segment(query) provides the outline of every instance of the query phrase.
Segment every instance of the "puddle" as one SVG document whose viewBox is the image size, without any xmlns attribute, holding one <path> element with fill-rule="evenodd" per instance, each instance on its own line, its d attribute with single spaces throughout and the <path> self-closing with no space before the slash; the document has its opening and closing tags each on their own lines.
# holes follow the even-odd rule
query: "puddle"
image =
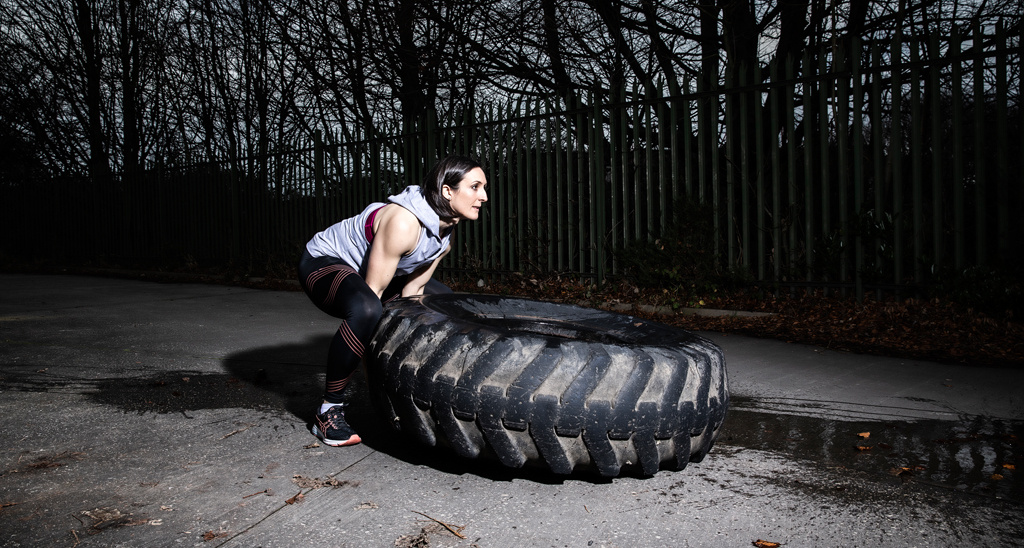
<svg viewBox="0 0 1024 548">
<path fill-rule="evenodd" d="M 972 493 L 1024 502 L 1024 472 L 1015 468 L 1024 463 L 1024 421 L 1007 421 L 976 417 L 945 421 L 919 420 L 912 422 L 839 420 L 790 414 L 777 414 L 743 408 L 752 403 L 741 398 L 733 398 L 718 444 L 729 445 L 782 453 L 828 466 L 845 467 L 870 474 L 891 476 L 895 481 L 913 481 L 942 486 Z"/>
</svg>

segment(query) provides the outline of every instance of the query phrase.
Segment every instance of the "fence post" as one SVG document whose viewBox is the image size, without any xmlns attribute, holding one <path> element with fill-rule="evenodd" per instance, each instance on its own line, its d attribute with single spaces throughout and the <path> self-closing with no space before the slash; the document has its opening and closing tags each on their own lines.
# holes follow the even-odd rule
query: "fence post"
<svg viewBox="0 0 1024 548">
<path fill-rule="evenodd" d="M 426 149 L 424 152 L 424 158 L 425 162 L 420 162 L 417 166 L 421 172 L 417 174 L 416 181 L 420 180 L 426 173 L 427 166 L 440 159 L 437 141 L 437 121 L 435 109 L 427 109 L 425 116 L 424 128 Z M 467 142 L 472 143 L 472 127 L 468 118 L 468 112 L 465 121 L 467 132 L 466 138 Z M 469 154 L 468 145 L 466 151 L 448 151 L 451 152 L 460 152 L 465 154 Z"/>
<path fill-rule="evenodd" d="M 913 271 L 915 283 L 921 283 L 924 278 L 924 265 L 921 259 L 925 256 L 923 233 L 924 228 L 923 195 L 923 164 L 925 153 L 924 147 L 923 124 L 912 122 L 910 142 L 911 166 L 912 220 L 912 255 L 914 259 Z M 910 57 L 911 65 L 910 74 L 911 120 L 923 120 L 920 59 L 921 37 L 914 37 L 910 44 Z"/>
<path fill-rule="evenodd" d="M 748 271 L 753 271 L 751 254 L 756 253 L 754 261 L 760 259 L 759 251 L 755 246 L 756 238 L 751 237 L 752 232 L 751 223 L 752 219 L 749 213 L 751 209 L 751 191 L 754 174 L 751 168 L 753 162 L 749 136 L 755 130 L 751 128 L 751 115 L 750 100 L 746 91 L 737 91 L 733 88 L 734 103 L 738 103 L 739 114 L 738 133 L 728 137 L 736 142 L 739 148 L 737 165 L 734 169 L 738 169 L 738 181 L 740 193 L 740 234 L 738 240 L 740 258 L 739 263 Z M 733 75 L 731 83 L 733 87 L 738 86 L 742 88 L 749 83 L 745 70 L 740 70 L 738 79 Z"/>
<path fill-rule="evenodd" d="M 687 199 L 692 199 L 694 193 L 693 188 L 694 184 L 693 177 L 693 156 L 693 125 L 691 107 L 691 100 L 684 99 L 682 109 L 682 124 L 684 129 L 682 132 L 682 143 L 681 147 L 682 155 L 685 160 L 682 178 L 684 191 Z M 684 79 L 684 87 L 690 94 L 692 85 L 689 75 Z M 695 100 L 700 105 L 700 99 L 698 95 Z"/>
<path fill-rule="evenodd" d="M 882 120 L 882 92 L 883 76 L 881 72 L 872 72 L 870 99 L 870 127 L 872 147 L 873 169 L 872 175 L 873 181 L 872 219 L 876 226 L 884 226 L 884 220 L 887 210 L 885 206 L 884 193 L 885 182 L 884 143 Z M 884 234 L 876 229 L 871 242 L 871 247 L 874 251 L 874 264 L 875 270 L 879 275 L 884 272 L 883 257 Z M 877 68 L 883 66 L 881 50 L 878 41 L 871 44 L 871 66 Z M 876 291 L 876 296 L 879 301 L 882 297 L 882 292 L 880 286 Z M 878 277 L 879 282 L 883 281 Z"/>
<path fill-rule="evenodd" d="M 891 92 L 892 96 L 891 115 L 893 122 L 893 128 L 889 150 L 891 169 L 890 173 L 892 189 L 893 231 L 893 283 L 898 285 L 903 282 L 903 192 L 903 154 L 902 99 L 903 95 L 902 60 L 903 49 L 901 32 L 897 31 L 894 36 L 890 47 L 891 69 Z"/>
<path fill-rule="evenodd" d="M 606 272 L 605 241 L 606 199 L 605 178 L 604 137 L 602 117 L 602 107 L 599 94 L 595 93 L 591 95 L 592 112 L 591 119 L 592 123 L 591 152 L 592 161 L 591 168 L 591 200 L 592 206 L 591 245 L 596 282 L 598 286 L 603 286 Z"/>
<path fill-rule="evenodd" d="M 720 92 L 719 82 L 716 78 L 712 83 L 709 109 L 707 113 L 709 117 L 705 124 L 709 124 L 707 138 L 708 144 L 711 192 L 710 198 L 713 212 L 713 231 L 714 235 L 713 250 L 715 256 L 720 257 L 722 252 L 720 242 L 722 238 L 720 192 L 719 184 L 720 178 L 719 125 L 718 115 L 720 108 Z"/>
<path fill-rule="evenodd" d="M 956 48 L 948 55 L 952 59 L 951 68 L 952 107 L 953 140 L 953 164 L 952 189 L 954 236 L 953 265 L 959 271 L 964 268 L 965 247 L 964 184 L 964 167 L 962 151 L 965 150 L 963 141 L 964 127 L 962 85 L 963 87 L 960 30 L 955 24 L 952 29 L 949 49 Z"/>
<path fill-rule="evenodd" d="M 865 196 L 864 197 L 865 179 L 863 162 L 864 154 L 863 114 L 864 110 L 863 99 L 862 63 L 864 51 L 859 37 L 853 37 L 849 50 L 846 54 L 851 67 L 853 106 L 851 124 L 853 203 L 851 211 L 856 226 L 854 230 L 854 271 L 855 293 L 857 302 L 863 302 L 865 296 L 864 281 L 865 249 L 864 237 L 862 232 Z"/>
<path fill-rule="evenodd" d="M 324 204 L 324 148 L 322 138 L 322 133 L 319 129 L 314 132 L 314 178 L 317 227 L 323 227 L 325 223 Z"/>
<path fill-rule="evenodd" d="M 804 239 L 804 253 L 806 258 L 805 279 L 809 282 L 813 280 L 814 274 L 814 206 L 813 202 L 815 173 L 815 116 L 817 112 L 813 99 L 816 88 L 817 73 L 809 51 L 804 51 L 802 59 L 804 81 L 803 85 L 804 95 L 803 113 L 804 137 Z"/>
<path fill-rule="evenodd" d="M 771 226 L 772 272 L 773 279 L 777 283 L 781 280 L 782 266 L 782 226 L 781 203 L 782 183 L 781 164 L 782 142 L 780 138 L 781 130 L 779 100 L 777 96 L 781 87 L 779 83 L 782 79 L 779 73 L 780 69 L 780 62 L 778 58 L 770 65 L 769 79 L 770 85 L 767 92 L 765 108 L 769 109 L 768 116 L 768 125 L 771 138 L 769 159 L 771 163 Z"/>
<path fill-rule="evenodd" d="M 229 173 L 230 196 L 231 206 L 231 223 L 230 260 L 233 264 L 239 261 L 241 244 L 241 220 L 240 209 L 241 193 L 239 187 L 239 180 L 240 163 L 236 161 L 232 161 Z"/>
<path fill-rule="evenodd" d="M 998 231 L 996 239 L 999 264 L 1005 264 L 1011 260 L 1011 247 L 1010 196 L 1010 186 L 1009 179 L 1010 167 L 1008 122 L 1009 118 L 1009 77 L 1008 73 L 1009 63 L 1009 40 L 1001 20 L 995 26 L 995 46 L 994 58 L 996 71 L 995 88 L 995 108 L 996 124 L 995 133 L 996 157 L 1000 159 L 995 165 L 998 184 L 996 188 L 997 206 L 997 223 Z"/>
<path fill-rule="evenodd" d="M 755 181 L 755 199 L 756 207 L 755 224 L 757 248 L 756 255 L 758 279 L 763 282 L 766 278 L 766 264 L 768 253 L 766 245 L 767 234 L 765 216 L 767 206 L 765 202 L 765 181 L 767 176 L 764 158 L 768 156 L 765 152 L 765 109 L 761 97 L 761 91 L 756 87 L 749 92 L 750 97 L 748 101 L 750 106 L 754 127 L 754 146 L 755 156 L 753 164 Z M 759 63 L 755 63 L 752 82 L 747 80 L 747 71 L 742 69 L 741 84 L 742 88 L 749 84 L 756 85 L 762 81 L 761 67 Z"/>
<path fill-rule="evenodd" d="M 852 242 L 855 247 L 857 238 L 850 239 L 850 209 L 849 205 L 850 179 L 849 169 L 851 165 L 850 156 L 850 109 L 849 100 L 851 96 L 850 83 L 852 78 L 848 73 L 852 58 L 852 48 L 841 44 L 834 51 L 834 61 L 833 74 L 835 79 L 833 89 L 833 114 L 836 136 L 837 192 L 838 224 L 839 236 L 843 244 L 839 253 L 839 282 L 847 282 L 850 269 L 850 254 L 848 250 Z M 841 295 L 846 296 L 846 286 L 842 285 Z"/>
<path fill-rule="evenodd" d="M 932 196 L 931 213 L 931 234 L 934 266 L 939 267 L 946 266 L 945 248 L 946 244 L 943 232 L 944 207 L 942 194 L 943 180 L 943 141 L 941 117 L 943 96 L 940 85 L 939 42 L 937 34 L 932 34 L 929 38 L 929 61 L 928 95 L 931 118 L 930 122 L 931 174 L 931 192 Z M 957 133 L 960 128 L 954 128 L 953 132 Z M 954 154 L 960 154 L 958 149 Z"/>
<path fill-rule="evenodd" d="M 743 163 L 737 152 L 737 148 L 743 148 L 738 143 L 743 133 L 737 130 L 739 114 L 736 112 L 739 108 L 735 90 L 736 84 L 736 77 L 734 72 L 728 71 L 725 76 L 726 81 L 725 106 L 725 150 L 727 161 L 724 168 L 726 172 L 726 194 L 725 213 L 727 234 L 726 239 L 726 251 L 727 257 L 725 264 L 728 269 L 732 269 L 743 261 L 738 258 L 736 250 L 736 237 L 735 230 L 737 225 L 734 207 L 736 203 L 735 196 L 737 186 L 744 186 L 746 181 L 742 179 L 738 181 L 737 166 L 742 169 Z M 741 226 L 745 226 L 745 210 L 741 209 L 738 215 L 741 219 Z M 745 233 L 741 233 L 741 237 L 745 239 Z"/>
<path fill-rule="evenodd" d="M 987 172 L 984 157 L 986 128 L 984 106 L 985 84 L 984 71 L 985 55 L 983 46 L 984 40 L 981 29 L 980 23 L 975 23 L 973 30 L 972 46 L 975 51 L 973 62 L 973 78 L 974 82 L 973 97 L 974 125 L 974 181 L 975 223 L 974 232 L 975 264 L 983 265 L 987 264 L 988 258 L 987 225 L 986 227 L 987 202 L 986 198 Z"/>
<path fill-rule="evenodd" d="M 786 137 L 787 161 L 787 205 L 789 220 L 787 228 L 788 238 L 787 277 L 793 279 L 797 274 L 797 221 L 795 217 L 799 213 L 798 192 L 796 127 L 798 123 L 795 117 L 796 107 L 795 98 L 797 63 L 795 55 L 791 54 L 786 56 L 785 63 L 785 120 L 784 125 Z M 794 293 L 791 287 L 790 294 Z"/>
</svg>

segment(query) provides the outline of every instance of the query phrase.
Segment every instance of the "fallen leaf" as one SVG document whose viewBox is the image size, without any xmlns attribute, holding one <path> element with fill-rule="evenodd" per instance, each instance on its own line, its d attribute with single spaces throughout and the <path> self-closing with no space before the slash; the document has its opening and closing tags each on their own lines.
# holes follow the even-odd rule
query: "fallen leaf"
<svg viewBox="0 0 1024 548">
<path fill-rule="evenodd" d="M 1001 466 L 1005 469 L 1010 470 L 1015 470 L 1015 465 L 1011 464 L 1004 464 Z"/>
<path fill-rule="evenodd" d="M 999 481 L 1003 479 L 1003 476 L 1000 474 L 992 474 L 990 477 L 992 480 Z"/>
<path fill-rule="evenodd" d="M 873 446 L 861 446 L 859 445 L 854 447 L 858 450 L 862 452 L 871 450 Z"/>
<path fill-rule="evenodd" d="M 214 540 L 218 538 L 226 537 L 228 532 L 224 531 L 215 532 L 213 531 L 208 531 L 203 534 L 203 539 L 208 542 Z"/>
<path fill-rule="evenodd" d="M 891 469 L 890 473 L 895 476 L 906 478 L 912 476 L 913 476 L 913 470 L 908 467 L 900 467 Z"/>
<path fill-rule="evenodd" d="M 780 543 L 772 542 L 764 540 L 759 539 L 751 543 L 752 545 L 758 548 L 778 548 L 782 545 Z"/>
<path fill-rule="evenodd" d="M 862 432 L 857 434 L 860 437 L 866 439 L 870 437 L 870 432 Z"/>
<path fill-rule="evenodd" d="M 304 495 L 300 492 L 298 494 L 286 500 L 285 502 L 290 505 L 300 502 L 304 499 Z"/>
</svg>

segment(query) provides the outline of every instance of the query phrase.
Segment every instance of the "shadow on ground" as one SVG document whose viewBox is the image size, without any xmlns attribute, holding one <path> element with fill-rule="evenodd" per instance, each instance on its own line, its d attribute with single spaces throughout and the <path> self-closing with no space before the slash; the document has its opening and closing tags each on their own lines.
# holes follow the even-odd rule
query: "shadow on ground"
<svg viewBox="0 0 1024 548">
<path fill-rule="evenodd" d="M 316 356 L 324 353 L 330 337 L 314 337 L 302 342 L 258 348 L 233 354 L 222 360 L 223 372 L 214 373 L 194 370 L 161 371 L 146 377 L 99 379 L 96 383 L 96 390 L 87 395 L 96 402 L 120 408 L 126 412 L 181 413 L 188 417 L 188 412 L 203 409 L 240 408 L 284 412 L 303 418 L 307 417 L 322 391 L 323 377 L 321 360 Z"/>
<path fill-rule="evenodd" d="M 320 402 L 324 381 L 323 361 L 331 340 L 331 336 L 315 336 L 300 342 L 255 348 L 231 354 L 222 360 L 223 372 L 174 371 L 143 378 L 101 380 L 89 395 L 94 401 L 136 413 L 174 413 L 189 418 L 189 412 L 202 409 L 243 408 L 291 415 L 308 430 L 311 425 L 313 411 Z M 412 465 L 423 466 L 456 475 L 471 474 L 497 481 L 520 479 L 555 485 L 569 479 L 538 468 L 510 469 L 491 459 L 484 458 L 473 460 L 461 458 L 445 447 L 428 448 L 406 438 L 383 420 L 376 410 L 370 396 L 364 372 L 359 369 L 350 384 L 352 400 L 346 414 L 348 421 L 359 432 L 365 446 Z M 605 483 L 611 480 L 584 471 L 570 476 L 573 480 Z M 330 451 L 346 451 L 348 448 L 329 448 Z M 318 441 L 310 433 L 309 444 Z"/>
<path fill-rule="evenodd" d="M 718 445 L 764 450 L 807 461 L 879 475 L 890 475 L 894 481 L 932 484 L 981 495 L 1024 502 L 1024 475 L 1015 469 L 1024 459 L 1024 422 L 965 415 L 958 420 L 878 421 L 832 420 L 814 416 L 760 412 L 756 401 L 734 397 Z M 323 360 L 332 337 L 323 335 L 297 342 L 248 349 L 223 358 L 221 372 L 192 370 L 162 371 L 146 376 L 87 379 L 40 373 L 36 366 L 5 366 L 0 385 L 5 390 L 45 393 L 75 391 L 94 401 L 130 413 L 175 413 L 187 420 L 193 410 L 238 408 L 290 415 L 305 428 L 309 428 L 314 407 L 319 403 L 324 381 Z M 352 386 L 353 401 L 347 416 L 366 446 L 413 465 L 424 466 L 453 474 L 471 474 L 500 481 L 523 479 L 545 483 L 560 483 L 568 479 L 539 469 L 509 469 L 490 459 L 466 460 L 443 447 L 426 448 L 405 437 L 383 421 L 371 401 L 363 371 L 356 373 Z M 598 482 L 610 481 L 587 471 L 577 471 L 571 479 Z"/>
<path fill-rule="evenodd" d="M 312 337 L 301 343 L 264 347 L 233 354 L 222 360 L 229 379 L 255 400 L 267 402 L 263 405 L 275 405 L 293 415 L 308 429 L 311 425 L 313 410 L 320 402 L 324 381 L 323 362 L 332 338 L 328 336 Z M 542 468 L 513 469 L 503 466 L 493 457 L 484 456 L 479 459 L 468 459 L 457 456 L 447 447 L 425 447 L 407 438 L 385 421 L 377 410 L 370 394 L 364 369 L 359 369 L 350 382 L 350 404 L 346 411 L 346 417 L 351 426 L 361 435 L 363 445 L 412 465 L 423 466 L 456 475 L 471 474 L 497 481 L 520 479 L 552 484 L 563 483 L 568 477 L 554 474 Z M 605 483 L 611 480 L 585 470 L 570 476 L 575 480 Z M 224 383 L 222 379 L 215 379 L 212 384 Z M 332 448 L 331 451 L 345 451 L 345 448 Z M 311 434 L 310 442 L 316 441 Z"/>
</svg>

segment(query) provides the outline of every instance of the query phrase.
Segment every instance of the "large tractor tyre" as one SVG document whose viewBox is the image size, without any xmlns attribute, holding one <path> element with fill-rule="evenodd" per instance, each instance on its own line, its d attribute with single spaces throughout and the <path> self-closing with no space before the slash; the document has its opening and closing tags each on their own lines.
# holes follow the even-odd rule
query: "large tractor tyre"
<svg viewBox="0 0 1024 548">
<path fill-rule="evenodd" d="M 722 352 L 715 344 L 690 332 L 635 317 L 576 306 L 489 295 L 448 294 L 399 299 L 388 304 L 365 356 L 373 401 L 392 425 L 427 446 L 448 446 L 464 458 L 495 457 L 506 466 L 540 465 L 563 475 L 578 469 L 595 468 L 602 476 L 617 476 L 626 467 L 650 476 L 662 468 L 681 469 L 704 458 L 719 434 L 729 401 L 726 370 Z"/>
</svg>

